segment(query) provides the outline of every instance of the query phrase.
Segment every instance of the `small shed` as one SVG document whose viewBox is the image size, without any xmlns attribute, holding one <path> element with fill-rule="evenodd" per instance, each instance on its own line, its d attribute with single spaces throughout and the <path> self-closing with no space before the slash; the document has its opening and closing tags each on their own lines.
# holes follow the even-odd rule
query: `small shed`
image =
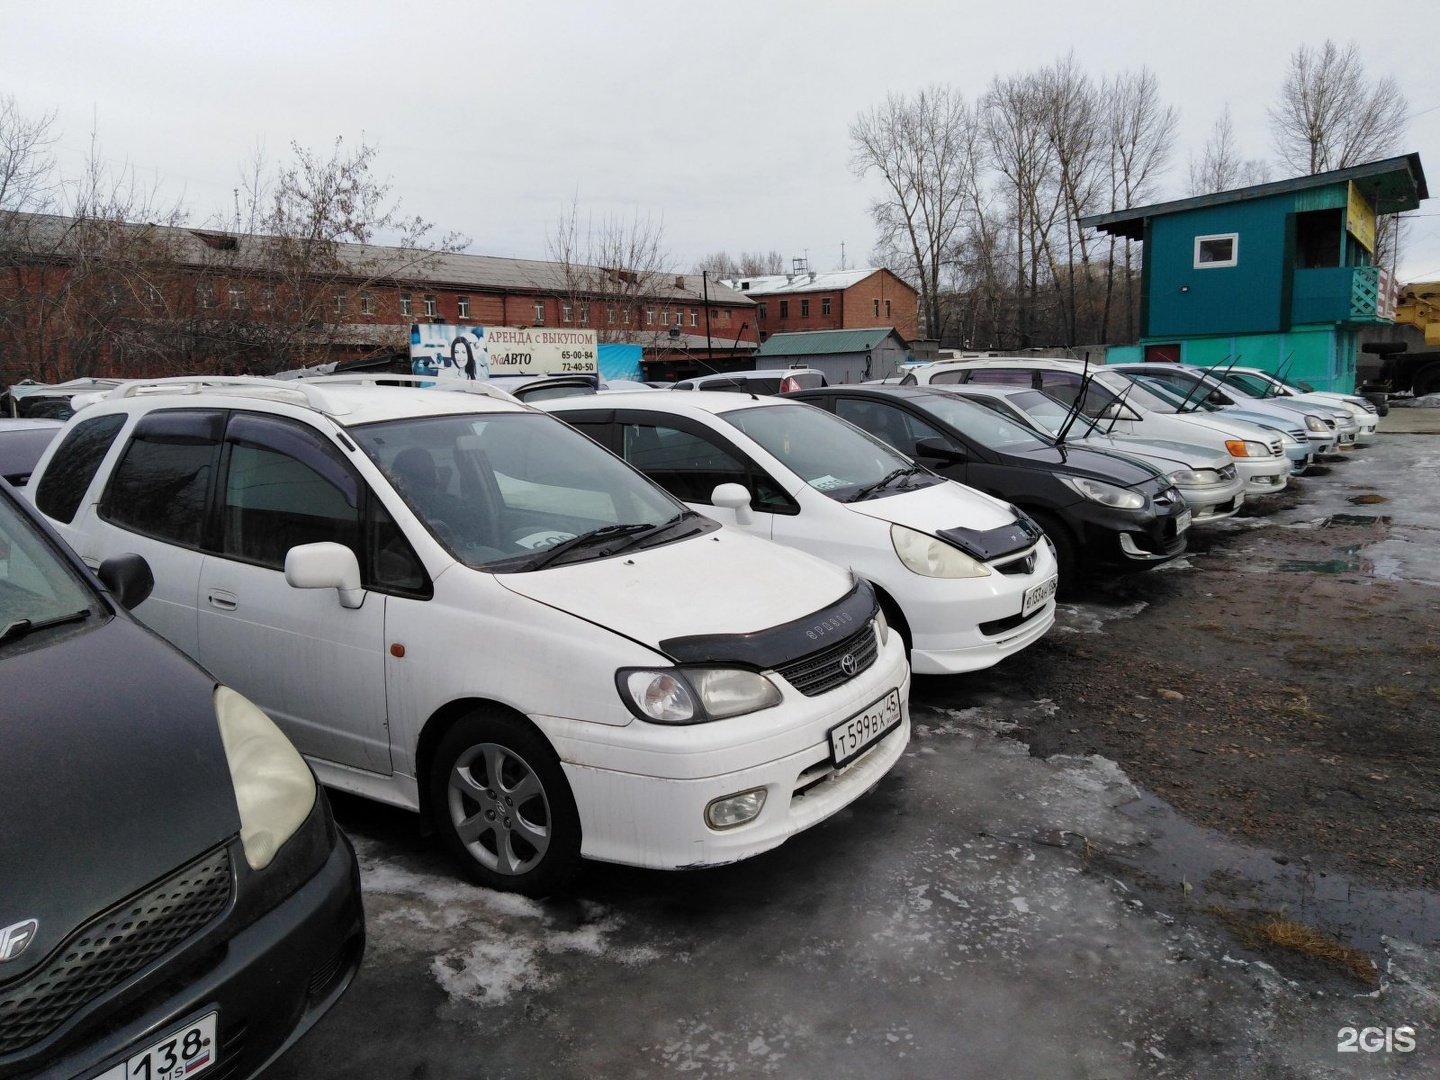
<svg viewBox="0 0 1440 1080">
<path fill-rule="evenodd" d="M 828 384 L 856 383 L 895 375 L 910 356 L 908 345 L 893 327 L 784 333 L 773 334 L 760 346 L 755 359 L 755 370 L 801 366 L 814 368 L 823 372 Z"/>
</svg>

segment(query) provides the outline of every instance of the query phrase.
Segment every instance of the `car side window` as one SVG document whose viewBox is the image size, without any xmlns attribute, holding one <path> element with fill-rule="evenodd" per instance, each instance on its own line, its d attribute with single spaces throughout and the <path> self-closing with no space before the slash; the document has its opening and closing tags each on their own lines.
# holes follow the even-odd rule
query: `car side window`
<svg viewBox="0 0 1440 1080">
<path fill-rule="evenodd" d="M 306 427 L 275 417 L 236 413 L 225 436 L 230 449 L 221 508 L 221 552 L 227 556 L 282 570 L 287 552 L 293 546 L 324 541 L 340 543 L 355 552 L 358 561 L 366 561 L 361 541 L 360 481 L 332 449 Z"/>
<path fill-rule="evenodd" d="M 771 478 L 728 448 L 705 436 L 660 424 L 627 423 L 622 426 L 622 456 L 631 464 L 675 497 L 685 502 L 710 505 L 714 488 L 721 484 L 738 483 L 751 493 L 752 508 L 773 512 L 793 512 L 794 504 Z"/>
<path fill-rule="evenodd" d="M 156 410 L 138 421 L 98 507 L 101 518 L 119 527 L 186 547 L 198 548 L 202 545 L 209 488 L 218 464 L 224 413 L 205 410 Z"/>
<path fill-rule="evenodd" d="M 57 449 L 35 492 L 36 506 L 51 519 L 67 523 L 72 522 L 90 485 L 104 458 L 128 418 L 123 414 L 112 414 L 83 421 L 69 431 Z"/>
<path fill-rule="evenodd" d="M 976 369 L 970 372 L 969 382 L 977 384 L 1020 386 L 1031 386 L 1033 382 L 1033 373 L 1028 369 Z"/>
<path fill-rule="evenodd" d="M 956 384 L 965 382 L 971 373 L 965 369 L 955 369 L 935 373 L 929 381 L 933 384 Z"/>
<path fill-rule="evenodd" d="M 919 439 L 936 438 L 948 446 L 953 442 L 938 429 L 901 409 L 886 403 L 852 398 L 839 398 L 836 403 L 836 414 L 865 431 L 881 439 L 902 453 L 913 456 Z"/>
</svg>

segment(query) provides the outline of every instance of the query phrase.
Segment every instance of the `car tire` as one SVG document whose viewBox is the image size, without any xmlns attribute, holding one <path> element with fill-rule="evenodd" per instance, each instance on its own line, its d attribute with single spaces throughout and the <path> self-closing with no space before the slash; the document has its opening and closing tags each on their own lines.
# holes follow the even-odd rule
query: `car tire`
<svg viewBox="0 0 1440 1080">
<path fill-rule="evenodd" d="M 1046 511 L 1025 508 L 1027 513 L 1038 523 L 1051 542 L 1057 565 L 1060 591 L 1067 591 L 1080 584 L 1082 579 L 1077 552 L 1077 545 L 1073 535 L 1058 517 Z"/>
<path fill-rule="evenodd" d="M 561 889 L 574 877 L 580 863 L 581 829 L 574 799 L 554 749 L 530 723 L 495 709 L 478 709 L 456 722 L 439 742 L 430 770 L 430 804 L 435 825 L 447 846 L 471 880 L 491 888 L 539 898 Z"/>
</svg>

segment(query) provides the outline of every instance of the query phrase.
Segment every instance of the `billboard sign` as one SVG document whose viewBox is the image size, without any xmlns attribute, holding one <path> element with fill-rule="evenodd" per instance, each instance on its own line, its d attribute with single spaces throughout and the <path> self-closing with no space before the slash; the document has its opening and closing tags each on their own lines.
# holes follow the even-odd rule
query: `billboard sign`
<svg viewBox="0 0 1440 1080">
<path fill-rule="evenodd" d="M 411 330 L 411 361 L 413 374 L 438 378 L 473 379 L 504 375 L 598 374 L 598 344 L 595 330 L 495 327 L 462 327 L 446 324 L 413 324 Z"/>
<path fill-rule="evenodd" d="M 1349 185 L 1346 220 L 1346 227 L 1356 241 L 1368 251 L 1373 252 L 1375 248 L 1376 236 L 1376 214 L 1368 201 L 1352 180 Z"/>
</svg>

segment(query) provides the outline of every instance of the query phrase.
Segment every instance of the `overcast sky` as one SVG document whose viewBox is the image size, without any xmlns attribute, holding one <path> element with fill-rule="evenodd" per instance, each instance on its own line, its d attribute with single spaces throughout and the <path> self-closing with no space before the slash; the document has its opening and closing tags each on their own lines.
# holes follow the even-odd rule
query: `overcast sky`
<svg viewBox="0 0 1440 1080">
<path fill-rule="evenodd" d="M 878 183 L 851 174 L 848 126 L 864 109 L 938 81 L 975 99 L 995 77 L 1031 72 L 1073 50 L 1080 66 L 1097 79 L 1146 65 L 1157 73 L 1164 100 L 1179 110 L 1181 126 L 1163 197 L 1184 197 L 1188 154 L 1198 155 L 1227 102 L 1244 157 L 1274 159 L 1267 116 L 1297 46 L 1357 40 L 1369 75 L 1394 74 L 1413 116 L 1402 152 L 1419 152 L 1433 182 L 1440 183 L 1440 65 L 1426 5 L 1383 8 L 1333 0 L 1211 0 L 1191 5 L 1155 2 L 853 2 L 849 0 L 525 2 L 188 0 L 0 0 L 0 87 L 30 116 L 55 111 L 60 166 L 73 176 L 96 135 L 103 157 L 187 206 L 193 223 L 234 215 L 234 191 L 257 146 L 279 161 L 293 141 L 327 155 L 336 135 L 377 148 L 376 170 L 408 212 L 471 238 L 470 253 L 543 258 L 562 212 L 575 200 L 583 214 L 637 216 L 660 224 L 674 269 L 687 271 L 708 252 L 777 251 L 823 269 L 866 264 L 876 240 L 867 210 Z M 1440 204 L 1422 204 L 1401 256 L 1400 280 L 1440 279 Z"/>
</svg>

